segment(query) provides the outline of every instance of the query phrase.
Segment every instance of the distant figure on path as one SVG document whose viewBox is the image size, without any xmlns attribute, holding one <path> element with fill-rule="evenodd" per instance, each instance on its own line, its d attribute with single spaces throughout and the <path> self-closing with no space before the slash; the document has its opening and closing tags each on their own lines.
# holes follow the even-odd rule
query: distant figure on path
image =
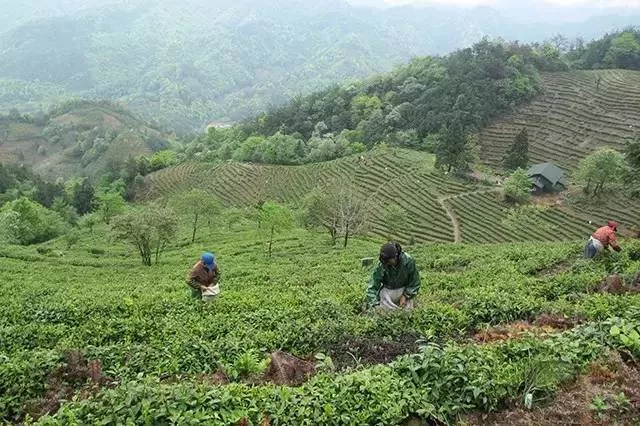
<svg viewBox="0 0 640 426">
<path fill-rule="evenodd" d="M 602 76 L 600 75 L 599 75 L 596 80 L 597 91 L 598 89 L 599 91 L 599 88 L 601 84 L 602 80 Z"/>
<path fill-rule="evenodd" d="M 605 250 L 610 247 L 617 252 L 621 251 L 621 248 L 618 243 L 615 232 L 616 232 L 619 225 L 616 221 L 609 221 L 607 226 L 602 227 L 595 231 L 589 239 L 585 248 L 585 258 L 592 259 Z"/>
<path fill-rule="evenodd" d="M 385 244 L 381 247 L 378 264 L 372 274 L 366 290 L 367 301 L 370 307 L 386 310 L 394 310 L 402 308 L 409 310 L 413 308 L 415 298 L 420 288 L 420 276 L 413 258 L 402 250 L 400 244 L 394 242 Z"/>
<path fill-rule="evenodd" d="M 192 296 L 196 299 L 208 301 L 216 297 L 220 291 L 218 284 L 220 273 L 216 261 L 215 255 L 209 252 L 205 252 L 199 261 L 195 264 L 186 278 L 187 283 L 191 289 Z"/>
</svg>

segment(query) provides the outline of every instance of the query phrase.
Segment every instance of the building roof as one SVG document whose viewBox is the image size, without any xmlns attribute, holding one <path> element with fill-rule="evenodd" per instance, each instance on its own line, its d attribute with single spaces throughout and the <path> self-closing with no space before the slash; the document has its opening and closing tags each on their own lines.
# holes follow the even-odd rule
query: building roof
<svg viewBox="0 0 640 426">
<path fill-rule="evenodd" d="M 563 170 L 551 163 L 542 163 L 534 165 L 529 169 L 527 173 L 530 178 L 538 176 L 541 176 L 548 180 L 552 185 L 560 184 L 565 185 L 564 174 Z"/>
</svg>

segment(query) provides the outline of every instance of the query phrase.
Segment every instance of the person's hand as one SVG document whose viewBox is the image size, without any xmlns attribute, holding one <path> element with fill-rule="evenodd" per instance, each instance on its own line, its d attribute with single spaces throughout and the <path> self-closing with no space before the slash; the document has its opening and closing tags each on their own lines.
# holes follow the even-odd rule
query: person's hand
<svg viewBox="0 0 640 426">
<path fill-rule="evenodd" d="M 201 285 L 200 288 L 201 291 L 203 292 L 207 290 L 208 288 L 207 286 L 203 285 Z"/>
<path fill-rule="evenodd" d="M 402 307 L 406 307 L 408 300 L 403 294 L 400 298 L 399 302 L 399 306 Z"/>
</svg>

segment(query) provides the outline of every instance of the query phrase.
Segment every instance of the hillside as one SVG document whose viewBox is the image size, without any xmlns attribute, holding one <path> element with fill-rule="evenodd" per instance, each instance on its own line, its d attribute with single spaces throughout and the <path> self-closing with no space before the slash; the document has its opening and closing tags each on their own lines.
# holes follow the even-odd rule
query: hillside
<svg viewBox="0 0 640 426">
<path fill-rule="evenodd" d="M 603 18 L 568 25 L 520 24 L 489 8 L 468 9 L 428 7 L 422 8 L 400 7 L 383 10 L 355 7 L 342 0 L 325 0 L 312 4 L 297 0 L 279 1 L 277 7 L 265 0 L 217 1 L 194 0 L 187 2 L 168 0 L 161 2 L 142 0 L 131 2 L 94 0 L 63 2 L 41 1 L 44 5 L 35 8 L 30 2 L 0 18 L 12 23 L 0 29 L 0 99 L 9 98 L 0 105 L 0 110 L 16 107 L 23 111 L 34 111 L 74 96 L 84 98 L 118 100 L 145 117 L 182 131 L 198 129 L 213 121 L 235 121 L 258 113 L 273 105 L 280 105 L 295 95 L 385 71 L 418 55 L 443 54 L 468 46 L 486 36 L 523 41 L 541 41 L 561 32 L 569 37 L 584 35 L 587 39 L 600 36 L 610 28 L 624 27 L 638 20 L 633 15 Z M 25 91 L 33 94 L 23 101 Z"/>
<path fill-rule="evenodd" d="M 55 109 L 47 116 L 25 117 L 15 113 L 0 117 L 0 162 L 9 162 L 27 165 L 43 177 L 54 180 L 59 177 L 86 176 L 98 176 L 108 167 L 125 161 L 129 158 L 147 154 L 170 147 L 170 143 L 167 135 L 123 109 L 109 103 L 79 102 L 71 102 Z"/>
<path fill-rule="evenodd" d="M 418 416 L 426 423 L 454 424 L 463 414 L 477 415 L 463 424 L 483 426 L 486 412 L 507 426 L 516 418 L 536 417 L 522 424 L 572 423 L 578 416 L 588 424 L 633 424 L 640 412 L 640 373 L 629 357 L 640 357 L 636 336 L 640 328 L 639 294 L 609 294 L 598 285 L 611 266 L 632 279 L 640 266 L 639 242 L 625 241 L 625 251 L 606 262 L 585 262 L 581 257 L 582 243 L 536 243 L 487 246 L 434 244 L 407 247 L 419 268 L 423 284 L 411 314 L 378 314 L 365 309 L 364 286 L 370 271 L 360 267 L 360 258 L 377 254 L 380 242 L 355 239 L 347 251 L 330 247 L 322 234 L 297 230 L 277 236 L 272 257 L 267 259 L 265 238 L 252 223 L 227 231 L 211 228 L 193 245 L 186 231 L 173 240 L 157 266 L 141 266 L 135 247 L 113 242 L 104 226 L 82 231 L 81 240 L 70 249 L 62 239 L 34 247 L 0 246 L 0 355 L 0 390 L 0 421 L 19 425 L 28 414 L 44 425 L 89 424 L 154 424 L 391 425 L 405 424 L 406 418 Z M 190 298 L 183 276 L 205 249 L 215 250 L 222 273 L 220 297 L 206 305 Z M 582 394 L 571 389 L 590 378 L 594 383 Z M 531 395 L 532 410 L 523 411 L 523 392 Z M 596 396 L 607 402 L 596 411 L 592 408 Z M 301 364 L 309 374 L 294 374 Z M 283 351 L 303 359 L 292 358 L 275 351 Z"/>
<path fill-rule="evenodd" d="M 603 70 L 599 71 L 575 71 L 543 74 L 543 92 L 529 104 L 517 108 L 515 112 L 497 120 L 480 133 L 483 160 L 488 164 L 498 166 L 518 132 L 525 127 L 528 131 L 531 162 L 551 161 L 569 170 L 575 167 L 582 158 L 598 147 L 607 146 L 622 150 L 628 140 L 640 136 L 640 72 L 624 70 Z M 600 87 L 596 87 L 598 78 L 601 78 Z"/>
<path fill-rule="evenodd" d="M 370 199 L 373 203 L 370 233 L 386 239 L 389 235 L 388 226 L 385 222 L 384 213 L 387 206 L 397 204 L 407 212 L 409 219 L 401 234 L 393 236 L 403 241 L 487 243 L 525 241 L 554 241 L 584 239 L 596 224 L 602 223 L 612 217 L 629 226 L 640 223 L 640 202 L 612 204 L 593 209 L 574 208 L 556 199 L 547 202 L 542 206 L 516 214 L 502 201 L 497 187 L 478 185 L 448 177 L 434 170 L 432 155 L 406 150 L 394 149 L 390 150 L 378 149 L 367 154 L 362 161 L 358 155 L 327 162 L 303 166 L 269 166 L 232 162 L 213 165 L 202 163 L 188 163 L 147 175 L 145 189 L 138 196 L 142 199 L 151 199 L 178 193 L 195 187 L 207 189 L 229 206 L 250 206 L 261 200 L 272 200 L 295 204 L 314 188 L 320 188 L 333 181 L 354 184 L 362 197 Z"/>
</svg>

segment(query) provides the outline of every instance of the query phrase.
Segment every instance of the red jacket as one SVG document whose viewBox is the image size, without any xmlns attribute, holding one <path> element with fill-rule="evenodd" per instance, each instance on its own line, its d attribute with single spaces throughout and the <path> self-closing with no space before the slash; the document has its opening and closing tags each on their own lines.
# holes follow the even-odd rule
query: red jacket
<svg viewBox="0 0 640 426">
<path fill-rule="evenodd" d="M 620 248 L 615 234 L 615 230 L 609 226 L 604 226 L 595 231 L 592 235 L 595 239 L 599 240 L 606 249 L 610 246 L 615 250 L 619 252 Z"/>
</svg>

